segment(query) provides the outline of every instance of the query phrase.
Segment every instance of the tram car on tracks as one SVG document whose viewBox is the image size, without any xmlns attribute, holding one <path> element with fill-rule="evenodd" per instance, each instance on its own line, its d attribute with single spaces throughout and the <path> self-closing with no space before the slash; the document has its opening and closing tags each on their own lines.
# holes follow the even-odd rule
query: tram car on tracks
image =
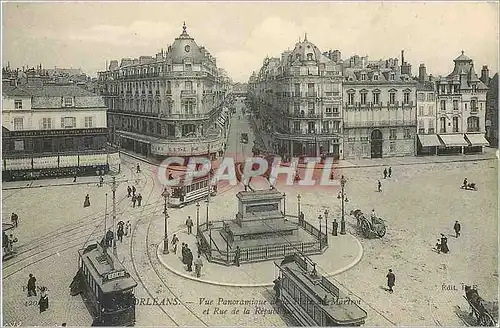
<svg viewBox="0 0 500 328">
<path fill-rule="evenodd" d="M 99 244 L 95 243 L 88 246 L 84 249 L 79 250 L 79 269 L 70 287 L 72 297 L 82 293 L 87 306 L 94 318 L 92 326 L 134 326 L 135 322 L 135 302 L 134 289 L 138 284 L 130 275 L 116 257 Z"/>
<path fill-rule="evenodd" d="M 212 196 L 216 196 L 217 192 L 217 184 L 210 185 L 212 180 L 213 170 L 211 173 L 201 177 L 193 177 L 191 182 L 186 181 L 186 173 L 179 177 L 180 181 L 179 186 L 172 188 L 172 192 L 169 198 L 168 203 L 169 207 L 182 207 L 192 202 Z"/>
<path fill-rule="evenodd" d="M 361 326 L 365 321 L 368 313 L 359 306 L 360 301 L 352 300 L 344 294 L 328 279 L 320 275 L 316 271 L 315 264 L 306 258 L 298 254 L 294 254 L 286 257 L 281 263 L 275 262 L 280 272 L 279 282 L 276 287 L 279 289 L 279 299 L 283 305 L 301 326 Z"/>
<path fill-rule="evenodd" d="M 10 259 L 14 257 L 16 253 L 14 249 L 13 244 L 17 242 L 19 240 L 11 234 L 10 235 L 6 232 L 14 228 L 14 224 L 8 223 L 2 223 L 2 261 Z"/>
</svg>

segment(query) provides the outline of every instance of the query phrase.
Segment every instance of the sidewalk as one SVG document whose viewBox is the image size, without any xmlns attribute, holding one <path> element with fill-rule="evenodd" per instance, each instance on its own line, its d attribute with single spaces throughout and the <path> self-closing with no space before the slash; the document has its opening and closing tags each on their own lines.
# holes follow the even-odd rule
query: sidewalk
<svg viewBox="0 0 500 328">
<path fill-rule="evenodd" d="M 77 182 L 73 182 L 73 177 L 48 179 L 34 180 L 2 182 L 2 190 L 10 190 L 30 188 L 39 188 L 57 186 L 87 185 L 97 185 L 99 182 L 99 178 L 96 176 L 87 176 L 83 177 L 78 177 Z M 123 173 L 119 175 L 111 175 L 111 176 L 115 176 L 118 180 L 125 177 Z M 110 175 L 105 175 L 105 180 L 110 178 L 106 178 Z"/>
<path fill-rule="evenodd" d="M 209 262 L 202 255 L 203 265 L 200 279 L 196 277 L 193 264 L 193 272 L 187 272 L 187 266 L 182 263 L 181 250 L 181 244 L 184 242 L 188 243 L 196 259 L 196 240 L 194 234 L 188 235 L 186 228 L 172 233 L 176 233 L 180 240 L 176 255 L 172 252 L 166 255 L 162 253 L 163 249 L 162 243 L 158 243 L 157 253 L 157 257 L 163 267 L 176 274 L 188 279 L 208 284 L 220 286 L 241 287 L 264 287 L 273 286 L 273 280 L 275 279 L 276 271 L 274 260 L 269 260 L 261 262 L 247 263 L 243 263 L 240 267 L 223 265 Z M 353 235 L 348 234 L 344 235 L 334 236 L 329 235 L 329 247 L 321 254 L 309 256 L 317 265 L 318 271 L 325 276 L 333 276 L 346 271 L 356 265 L 361 259 L 363 255 L 363 249 L 361 244 Z M 192 230 L 196 233 L 196 227 Z"/>
<path fill-rule="evenodd" d="M 267 152 L 273 152 L 269 145 L 274 141 L 274 139 L 263 131 L 262 129 L 258 127 L 253 115 L 249 115 L 249 121 L 252 128 L 254 132 L 255 139 L 259 141 L 259 146 L 264 147 Z"/>
</svg>

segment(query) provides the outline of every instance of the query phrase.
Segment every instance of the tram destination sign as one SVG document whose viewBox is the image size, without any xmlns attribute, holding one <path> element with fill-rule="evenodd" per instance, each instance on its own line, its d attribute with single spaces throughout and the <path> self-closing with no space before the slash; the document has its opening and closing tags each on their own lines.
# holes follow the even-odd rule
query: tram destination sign
<svg viewBox="0 0 500 328">
<path fill-rule="evenodd" d="M 103 280 L 106 281 L 107 281 L 119 278 L 126 277 L 128 276 L 128 274 L 125 270 L 122 270 L 118 271 L 114 271 L 107 274 L 105 276 Z"/>
</svg>

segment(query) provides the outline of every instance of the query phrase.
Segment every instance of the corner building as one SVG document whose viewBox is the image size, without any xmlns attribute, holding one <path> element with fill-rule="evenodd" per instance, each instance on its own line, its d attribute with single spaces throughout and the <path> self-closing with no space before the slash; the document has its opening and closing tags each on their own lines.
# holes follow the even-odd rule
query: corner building
<svg viewBox="0 0 500 328">
<path fill-rule="evenodd" d="M 111 61 L 107 71 L 99 73 L 100 90 L 108 109 L 109 140 L 113 143 L 143 155 L 161 159 L 171 156 L 181 157 L 215 155 L 223 150 L 225 146 L 228 126 L 227 112 L 223 106 L 228 80 L 227 76 L 222 76 L 216 65 L 216 59 L 203 47 L 198 45 L 188 33 L 184 23 L 183 30 L 166 52 L 162 51 L 155 56 L 142 56 L 137 59 L 123 58 L 119 65 L 117 60 Z"/>
<path fill-rule="evenodd" d="M 293 51 L 284 51 L 280 58 L 266 58 L 258 74 L 252 76 L 249 81 L 249 94 L 252 99 L 254 109 L 257 113 L 257 127 L 273 135 L 274 142 L 273 147 L 276 152 L 282 156 L 313 156 L 328 155 L 338 159 L 342 151 L 342 113 L 341 70 L 339 64 L 334 60 L 331 52 L 322 54 L 318 48 L 308 40 L 306 35 L 303 42 L 297 42 Z"/>
<path fill-rule="evenodd" d="M 484 137 L 486 130 L 485 123 L 487 86 L 480 80 L 475 72 L 473 61 L 462 51 L 461 55 L 454 60 L 454 69 L 447 77 L 441 77 L 437 82 L 437 95 L 438 109 L 437 116 L 439 120 L 438 125 L 439 129 L 438 134 L 443 144 L 438 153 L 444 154 L 465 153 L 482 153 L 483 147 L 489 145 L 488 141 Z"/>
<path fill-rule="evenodd" d="M 411 66 L 404 59 L 404 55 L 402 51 L 400 67 L 396 58 L 385 60 L 368 62 L 368 57 L 354 56 L 344 63 L 343 80 L 343 92 L 344 112 L 343 116 L 344 136 L 344 159 L 363 158 L 377 158 L 397 156 L 415 156 L 416 122 L 416 101 L 415 97 L 417 82 L 411 78 Z"/>
</svg>

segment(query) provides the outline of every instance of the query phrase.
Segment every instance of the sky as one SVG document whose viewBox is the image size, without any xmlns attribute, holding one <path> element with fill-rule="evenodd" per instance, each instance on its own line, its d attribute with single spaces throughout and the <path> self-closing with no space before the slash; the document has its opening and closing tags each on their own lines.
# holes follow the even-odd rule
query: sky
<svg viewBox="0 0 500 328">
<path fill-rule="evenodd" d="M 218 67 L 224 68 L 235 82 L 247 82 L 252 72 L 259 70 L 265 57 L 280 57 L 282 51 L 293 48 L 306 32 L 309 40 L 322 51 L 340 49 L 343 60 L 355 54 L 374 60 L 400 57 L 401 50 L 405 50 L 405 60 L 412 64 L 413 74 L 417 75 L 420 62 L 426 64 L 428 74 L 445 75 L 452 71 L 454 59 L 463 51 L 475 61 L 476 73 L 480 74 L 482 65 L 489 65 L 491 76 L 498 71 L 499 13 L 498 2 L 372 2 L 160 2 L 138 3 L 131 2 L 113 3 L 108 2 L 78 3 L 2 3 L 2 65 L 10 63 L 11 67 L 34 66 L 41 63 L 45 68 L 57 67 L 80 68 L 92 77 L 106 68 L 106 61 L 144 55 L 154 55 L 170 44 L 181 34 L 184 20 L 191 36 L 217 58 Z"/>
</svg>

